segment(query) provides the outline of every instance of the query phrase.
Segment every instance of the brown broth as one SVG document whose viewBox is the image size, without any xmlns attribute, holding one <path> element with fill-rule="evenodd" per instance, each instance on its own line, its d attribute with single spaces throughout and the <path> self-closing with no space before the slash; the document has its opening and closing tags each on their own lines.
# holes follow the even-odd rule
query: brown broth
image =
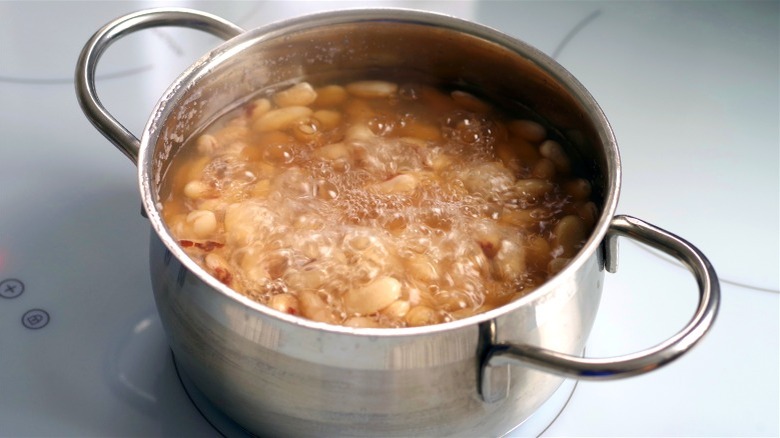
<svg viewBox="0 0 780 438">
<path fill-rule="evenodd" d="M 539 122 L 517 119 L 464 91 L 449 91 L 418 83 L 397 83 L 389 81 L 359 81 L 316 87 L 303 83 L 258 98 L 223 116 L 186 145 L 174 161 L 163 197 L 163 218 L 188 255 L 223 283 L 252 299 L 276 309 L 317 321 L 359 327 L 400 327 L 425 325 L 460 319 L 501 306 L 530 292 L 565 266 L 591 233 L 598 213 L 588 181 L 574 175 L 568 155 Z"/>
</svg>

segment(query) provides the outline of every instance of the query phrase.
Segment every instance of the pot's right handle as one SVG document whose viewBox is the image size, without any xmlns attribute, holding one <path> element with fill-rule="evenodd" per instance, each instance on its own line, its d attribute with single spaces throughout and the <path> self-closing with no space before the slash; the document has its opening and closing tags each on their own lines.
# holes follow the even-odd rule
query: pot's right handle
<svg viewBox="0 0 780 438">
<path fill-rule="evenodd" d="M 222 38 L 228 39 L 244 32 L 243 29 L 217 16 L 199 11 L 180 8 L 163 8 L 146 10 L 129 14 L 115 19 L 96 32 L 83 48 L 78 60 L 75 79 L 77 96 L 82 109 L 92 124 L 136 165 L 141 142 L 105 109 L 97 96 L 95 85 L 95 73 L 98 61 L 106 49 L 119 38 L 136 31 L 154 27 L 168 26 L 185 27 L 201 30 Z"/>
<path fill-rule="evenodd" d="M 710 328 L 716 316 L 720 300 L 719 283 L 714 269 L 704 255 L 695 247 L 681 238 L 645 222 L 629 216 L 615 216 L 612 221 L 606 237 L 606 268 L 611 272 L 616 272 L 617 236 L 628 237 L 667 253 L 682 262 L 696 277 L 699 288 L 699 302 L 693 317 L 685 327 L 669 339 L 649 349 L 632 354 L 609 358 L 584 358 L 552 351 L 534 346 L 490 342 L 495 327 L 491 325 L 483 327 L 483 336 L 490 345 L 484 354 L 480 374 L 480 393 L 485 401 L 492 402 L 501 399 L 505 393 L 500 386 L 509 382 L 499 376 L 501 367 L 508 364 L 523 365 L 560 375 L 580 379 L 603 380 L 633 376 L 656 369 L 679 357 L 697 343 Z"/>
</svg>

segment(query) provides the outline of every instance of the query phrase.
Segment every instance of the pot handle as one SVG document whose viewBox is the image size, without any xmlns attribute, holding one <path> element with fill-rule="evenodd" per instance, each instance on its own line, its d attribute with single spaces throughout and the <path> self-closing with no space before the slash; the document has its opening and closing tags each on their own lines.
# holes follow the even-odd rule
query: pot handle
<svg viewBox="0 0 780 438">
<path fill-rule="evenodd" d="M 524 365 L 563 376 L 580 379 L 599 380 L 615 379 L 637 375 L 656 369 L 676 359 L 696 344 L 710 328 L 718 311 L 720 296 L 720 288 L 714 268 L 699 250 L 681 238 L 645 222 L 629 216 L 615 216 L 611 222 L 605 240 L 605 260 L 607 271 L 616 272 L 617 236 L 628 237 L 667 253 L 682 262 L 696 278 L 699 289 L 699 303 L 692 319 L 682 330 L 662 343 L 640 352 L 611 358 L 584 358 L 548 350 L 536 346 L 489 342 L 495 337 L 495 327 L 492 322 L 482 327 L 482 335 L 489 347 L 485 350 L 480 371 L 480 393 L 485 401 L 494 402 L 503 398 L 508 380 L 506 364 Z"/>
<path fill-rule="evenodd" d="M 199 11 L 180 8 L 164 8 L 140 11 L 117 18 L 104 26 L 93 35 L 82 50 L 77 63 L 75 81 L 77 96 L 82 110 L 93 125 L 136 165 L 141 141 L 113 117 L 104 107 L 97 96 L 95 85 L 95 73 L 98 61 L 106 49 L 115 41 L 133 32 L 154 27 L 168 26 L 185 27 L 201 30 L 222 38 L 228 39 L 244 32 L 243 29 L 217 16 Z"/>
</svg>

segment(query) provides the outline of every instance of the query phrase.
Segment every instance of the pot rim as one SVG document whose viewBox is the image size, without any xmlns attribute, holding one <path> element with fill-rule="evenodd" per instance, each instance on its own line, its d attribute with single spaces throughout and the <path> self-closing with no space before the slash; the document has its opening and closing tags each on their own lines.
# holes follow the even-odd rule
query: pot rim
<svg viewBox="0 0 780 438">
<path fill-rule="evenodd" d="M 257 313 L 264 317 L 282 321 L 297 327 L 346 335 L 378 337 L 402 337 L 421 336 L 458 330 L 474 326 L 497 318 L 540 300 L 571 278 L 601 246 L 616 210 L 621 182 L 621 164 L 616 139 L 604 112 L 584 86 L 558 62 L 529 44 L 487 26 L 447 15 L 420 10 L 396 8 L 355 8 L 309 14 L 268 24 L 248 31 L 224 42 L 197 60 L 170 85 L 155 106 L 141 136 L 138 160 L 138 180 L 143 206 L 154 231 L 169 251 L 191 272 L 215 291 Z M 158 138 L 162 133 L 159 126 L 173 113 L 184 94 L 213 68 L 247 47 L 294 32 L 318 27 L 352 23 L 393 21 L 466 33 L 499 45 L 530 60 L 557 80 L 577 101 L 590 116 L 595 127 L 606 159 L 604 197 L 598 221 L 584 246 L 565 268 L 525 296 L 495 309 L 458 320 L 419 327 L 389 328 L 356 328 L 319 322 L 281 312 L 253 300 L 225 285 L 209 274 L 185 253 L 173 237 L 161 216 L 153 174 L 155 156 L 152 152 Z M 599 262 L 599 269 L 603 269 L 603 263 Z"/>
</svg>

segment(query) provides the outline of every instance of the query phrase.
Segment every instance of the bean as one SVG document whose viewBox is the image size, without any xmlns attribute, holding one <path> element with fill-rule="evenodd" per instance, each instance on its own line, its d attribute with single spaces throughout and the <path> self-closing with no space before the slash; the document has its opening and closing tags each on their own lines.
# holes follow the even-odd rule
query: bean
<svg viewBox="0 0 780 438">
<path fill-rule="evenodd" d="M 594 226 L 598 217 L 598 208 L 594 202 L 581 202 L 576 204 L 575 205 L 575 210 L 580 218 L 582 218 L 585 224 L 589 229 Z"/>
<path fill-rule="evenodd" d="M 356 124 L 347 129 L 345 136 L 345 141 L 358 141 L 369 140 L 375 138 L 376 136 L 369 126 L 362 124 Z"/>
<path fill-rule="evenodd" d="M 471 94 L 463 91 L 456 90 L 449 94 L 458 105 L 467 110 L 476 112 L 485 113 L 492 111 L 492 106 Z"/>
<path fill-rule="evenodd" d="M 229 124 L 224 127 L 215 133 L 213 135 L 219 145 L 228 145 L 237 141 L 242 141 L 250 135 L 250 131 L 249 127 L 243 124 Z"/>
<path fill-rule="evenodd" d="M 315 292 L 303 291 L 298 294 L 298 296 L 300 309 L 303 316 L 314 321 L 334 324 L 337 321 L 335 317 L 325 301 Z"/>
<path fill-rule="evenodd" d="M 206 267 L 214 278 L 230 287 L 233 278 L 230 266 L 226 260 L 220 255 L 212 252 L 207 254 L 204 260 Z"/>
<path fill-rule="evenodd" d="M 551 245 L 556 253 L 560 252 L 560 256 L 568 258 L 573 257 L 579 250 L 588 236 L 588 229 L 584 221 L 576 215 L 567 215 L 560 220 L 555 226 L 552 234 Z"/>
<path fill-rule="evenodd" d="M 286 282 L 291 289 L 296 291 L 307 290 L 315 290 L 321 287 L 328 280 L 328 274 L 325 270 L 316 268 L 303 268 L 305 269 L 296 270 L 289 272 L 284 277 Z"/>
<path fill-rule="evenodd" d="M 500 215 L 499 222 L 513 226 L 523 228 L 530 228 L 536 226 L 539 221 L 538 215 L 543 211 L 539 209 L 528 210 L 504 208 Z"/>
<path fill-rule="evenodd" d="M 351 161 L 352 148 L 343 143 L 340 142 L 327 145 L 320 148 L 315 151 L 315 156 L 329 160 L 333 160 L 346 159 Z"/>
<path fill-rule="evenodd" d="M 298 298 L 291 294 L 287 293 L 283 293 L 272 296 L 268 302 L 268 306 L 274 309 L 287 314 L 296 315 L 300 314 L 300 304 Z"/>
<path fill-rule="evenodd" d="M 225 211 L 224 224 L 227 242 L 232 245 L 245 246 L 265 236 L 268 231 L 272 228 L 275 220 L 272 212 L 266 208 L 256 203 L 250 202 L 243 202 L 229 205 Z"/>
<path fill-rule="evenodd" d="M 420 140 L 424 142 L 433 141 L 438 141 L 442 139 L 441 131 L 438 126 L 414 120 L 406 122 L 403 126 L 398 129 L 398 135 Z"/>
<path fill-rule="evenodd" d="M 309 117 L 298 120 L 294 125 L 293 134 L 296 139 L 307 144 L 316 144 L 321 136 L 321 128 L 320 123 L 315 117 Z"/>
<path fill-rule="evenodd" d="M 519 190 L 522 195 L 536 197 L 541 197 L 553 190 L 554 186 L 551 182 L 540 179 L 522 179 L 515 182 L 515 187 Z"/>
<path fill-rule="evenodd" d="M 513 170 L 511 171 L 516 172 L 521 169 L 521 164 L 516 150 L 513 144 L 508 142 L 502 142 L 496 145 L 495 150 L 496 155 L 507 168 Z"/>
<path fill-rule="evenodd" d="M 215 215 L 213 212 L 206 210 L 194 210 L 187 215 L 186 221 L 191 227 L 195 235 L 199 238 L 206 238 L 211 236 L 217 229 L 217 220 Z"/>
<path fill-rule="evenodd" d="M 563 185 L 564 192 L 571 196 L 575 200 L 586 200 L 590 197 L 591 193 L 591 184 L 586 180 L 581 178 L 577 178 L 566 182 Z"/>
<path fill-rule="evenodd" d="M 252 126 L 255 131 L 263 132 L 283 130 L 293 125 L 300 120 L 310 116 L 313 112 L 310 108 L 303 106 L 290 106 L 272 110 L 266 113 L 254 121 Z"/>
<path fill-rule="evenodd" d="M 390 179 L 374 185 L 375 190 L 381 193 L 388 194 L 401 194 L 413 192 L 416 188 L 419 182 L 417 178 L 410 174 L 400 174 Z"/>
<path fill-rule="evenodd" d="M 406 300 L 401 299 L 397 300 L 388 306 L 381 310 L 382 314 L 390 318 L 397 320 L 403 319 L 408 313 L 412 305 Z"/>
<path fill-rule="evenodd" d="M 536 178 L 547 180 L 551 180 L 555 177 L 556 171 L 555 165 L 550 159 L 546 158 L 540 158 L 534 165 L 531 174 Z"/>
<path fill-rule="evenodd" d="M 211 155 L 218 149 L 219 145 L 216 138 L 212 135 L 204 134 L 199 136 L 196 142 L 196 147 L 199 153 L 203 155 Z"/>
<path fill-rule="evenodd" d="M 503 240 L 498 251 L 493 259 L 494 271 L 500 279 L 513 281 L 518 279 L 526 272 L 525 253 L 523 247 L 512 241 L 508 240 Z"/>
<path fill-rule="evenodd" d="M 324 108 L 335 107 L 345 102 L 348 98 L 348 94 L 344 87 L 337 85 L 326 85 L 328 86 L 321 87 L 316 90 L 317 96 L 316 100 L 313 102 L 313 106 Z"/>
<path fill-rule="evenodd" d="M 541 155 L 551 160 L 554 164 L 558 172 L 567 173 L 570 171 L 570 163 L 569 158 L 560 144 L 553 140 L 547 140 L 542 143 L 539 148 Z"/>
<path fill-rule="evenodd" d="M 207 197 L 210 192 L 211 192 L 211 188 L 205 183 L 200 180 L 194 180 L 189 182 L 184 186 L 183 191 L 184 195 L 192 199 L 199 199 Z"/>
<path fill-rule="evenodd" d="M 413 254 L 403 261 L 409 275 L 414 278 L 425 283 L 430 283 L 436 281 L 439 277 L 436 267 L 430 257 L 423 254 Z"/>
<path fill-rule="evenodd" d="M 489 162 L 472 166 L 461 173 L 461 179 L 464 186 L 469 192 L 486 195 L 504 192 L 514 184 L 515 180 L 513 173 L 500 162 Z"/>
<path fill-rule="evenodd" d="M 570 261 L 570 258 L 553 258 L 548 264 L 547 270 L 550 275 L 554 275 L 563 270 L 567 266 Z"/>
<path fill-rule="evenodd" d="M 441 319 L 439 314 L 433 309 L 424 305 L 419 305 L 411 308 L 405 317 L 407 324 L 412 327 L 424 326 L 438 323 Z"/>
<path fill-rule="evenodd" d="M 351 313 L 365 315 L 374 313 L 388 306 L 400 298 L 401 294 L 401 282 L 392 277 L 382 277 L 362 287 L 350 289 L 343 296 L 344 305 L 346 310 Z"/>
<path fill-rule="evenodd" d="M 257 284 L 265 284 L 271 278 L 265 265 L 265 248 L 260 244 L 252 244 L 243 248 L 243 250 L 239 256 L 239 264 L 242 271 L 246 278 Z"/>
<path fill-rule="evenodd" d="M 398 89 L 398 85 L 391 82 L 375 80 L 367 80 L 365 81 L 358 81 L 350 83 L 345 87 L 348 93 L 361 98 L 378 98 L 389 97 L 395 94 Z"/>
<path fill-rule="evenodd" d="M 312 117 L 320 122 L 322 129 L 327 130 L 336 128 L 341 123 L 342 117 L 341 113 L 337 111 L 331 110 L 320 110 L 313 112 Z"/>
<path fill-rule="evenodd" d="M 538 235 L 534 235 L 529 238 L 525 248 L 526 256 L 526 262 L 538 269 L 545 269 L 551 259 L 551 249 L 549 244 L 544 237 Z"/>
<path fill-rule="evenodd" d="M 303 106 L 307 106 L 314 102 L 317 98 L 317 93 L 309 83 L 305 82 L 301 82 L 285 90 L 276 93 L 273 97 L 274 103 L 280 107 Z"/>
<path fill-rule="evenodd" d="M 495 256 L 500 248 L 501 242 L 501 235 L 499 229 L 493 222 L 483 221 L 472 229 L 472 235 L 486 257 L 491 258 Z"/>
<path fill-rule="evenodd" d="M 266 98 L 261 98 L 253 101 L 249 106 L 249 117 L 251 120 L 255 120 L 262 116 L 271 110 L 272 106 L 271 101 Z"/>
<path fill-rule="evenodd" d="M 379 328 L 380 326 L 378 322 L 372 318 L 368 317 L 351 317 L 344 321 L 343 325 L 348 327 L 359 328 Z"/>
<path fill-rule="evenodd" d="M 544 126 L 531 120 L 515 120 L 508 123 L 507 126 L 510 132 L 532 143 L 539 143 L 543 141 L 547 138 L 547 133 Z"/>
</svg>

